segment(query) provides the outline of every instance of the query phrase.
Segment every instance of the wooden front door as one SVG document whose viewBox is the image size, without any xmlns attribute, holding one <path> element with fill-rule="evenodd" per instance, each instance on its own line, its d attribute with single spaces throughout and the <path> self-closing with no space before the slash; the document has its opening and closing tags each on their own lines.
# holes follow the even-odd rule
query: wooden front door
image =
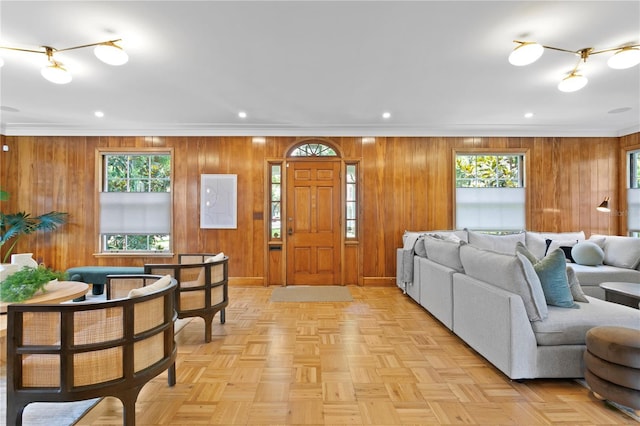
<svg viewBox="0 0 640 426">
<path fill-rule="evenodd" d="M 341 230 L 340 161 L 303 161 L 290 161 L 287 166 L 287 209 L 284 228 L 287 233 L 287 273 L 286 284 L 321 285 L 341 285 Z"/>
</svg>

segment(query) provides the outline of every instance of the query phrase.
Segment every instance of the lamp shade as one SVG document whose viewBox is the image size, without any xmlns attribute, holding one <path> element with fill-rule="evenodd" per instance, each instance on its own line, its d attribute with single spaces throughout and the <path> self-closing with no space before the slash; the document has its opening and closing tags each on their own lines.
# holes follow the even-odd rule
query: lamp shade
<svg viewBox="0 0 640 426">
<path fill-rule="evenodd" d="M 543 53 L 544 49 L 542 45 L 534 42 L 524 42 L 515 48 L 511 53 L 509 57 L 509 61 L 512 65 L 519 66 L 524 66 L 532 63 L 539 59 Z"/>
<path fill-rule="evenodd" d="M 596 209 L 601 212 L 610 212 L 609 203 L 609 197 L 605 197 L 604 199 Z"/>
<path fill-rule="evenodd" d="M 583 88 L 588 83 L 588 79 L 582 75 L 578 74 L 574 71 L 568 76 L 563 79 L 558 85 L 558 89 L 563 92 L 574 92 L 579 90 Z"/>
<path fill-rule="evenodd" d="M 72 77 L 71 73 L 64 68 L 61 63 L 54 61 L 47 66 L 41 69 L 41 75 L 47 80 L 53 83 L 58 84 L 66 84 L 72 81 Z"/>
<path fill-rule="evenodd" d="M 4 64 L 4 61 L 0 56 L 0 66 L 1 68 Z"/>
<path fill-rule="evenodd" d="M 109 43 L 100 44 L 95 47 L 94 52 L 95 56 L 102 61 L 110 65 L 118 66 L 125 64 L 128 60 L 128 55 L 123 49 L 112 42 L 107 42 Z"/>
<path fill-rule="evenodd" d="M 608 66 L 614 69 L 623 69 L 630 68 L 636 65 L 640 64 L 640 48 L 624 47 L 611 57 L 609 58 L 608 62 Z"/>
</svg>

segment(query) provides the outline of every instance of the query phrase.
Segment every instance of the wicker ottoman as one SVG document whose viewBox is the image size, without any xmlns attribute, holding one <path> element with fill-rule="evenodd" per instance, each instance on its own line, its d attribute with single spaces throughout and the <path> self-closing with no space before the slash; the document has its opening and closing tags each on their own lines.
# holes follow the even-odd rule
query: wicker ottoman
<svg viewBox="0 0 640 426">
<path fill-rule="evenodd" d="M 636 414 L 640 413 L 640 330 L 628 328 L 608 326 L 599 326 L 589 330 L 586 335 L 586 343 L 587 349 L 584 354 L 585 368 L 585 378 L 589 386 L 597 398 L 609 400 L 634 409 Z"/>
</svg>

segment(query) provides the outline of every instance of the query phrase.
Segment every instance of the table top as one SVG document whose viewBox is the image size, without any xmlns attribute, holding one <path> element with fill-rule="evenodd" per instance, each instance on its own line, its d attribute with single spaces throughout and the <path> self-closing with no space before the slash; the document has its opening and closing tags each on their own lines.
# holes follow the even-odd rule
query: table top
<svg viewBox="0 0 640 426">
<path fill-rule="evenodd" d="M 45 285 L 46 292 L 38 293 L 31 298 L 19 303 L 30 304 L 57 303 L 74 299 L 82 296 L 86 294 L 89 288 L 88 284 L 82 282 L 72 281 L 55 281 Z M 9 303 L 3 302 L 0 305 L 0 313 L 4 313 L 0 317 L 0 336 L 5 336 L 7 324 L 6 308 Z"/>
<path fill-rule="evenodd" d="M 598 285 L 606 291 L 610 291 L 632 297 L 640 298 L 640 283 L 622 282 L 605 282 Z"/>
</svg>

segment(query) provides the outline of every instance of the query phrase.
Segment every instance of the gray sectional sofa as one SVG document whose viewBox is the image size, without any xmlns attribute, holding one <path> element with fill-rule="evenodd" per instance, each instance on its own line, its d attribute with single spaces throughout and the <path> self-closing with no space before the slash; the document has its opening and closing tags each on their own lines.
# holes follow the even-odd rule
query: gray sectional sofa
<svg viewBox="0 0 640 426">
<path fill-rule="evenodd" d="M 640 272 L 636 263 L 640 261 L 640 239 L 623 239 L 626 237 L 604 237 L 610 241 L 601 251 L 609 253 L 609 258 L 604 255 L 604 261 L 617 262 L 610 257 L 624 247 L 623 260 L 634 268 L 624 268 L 625 263 L 591 266 L 568 263 L 572 270 L 565 273 L 566 285 L 572 284 L 568 307 L 548 305 L 539 274 L 543 273 L 550 258 L 558 259 L 558 250 L 574 240 L 582 241 L 580 233 L 553 234 L 527 233 L 497 236 L 463 230 L 405 233 L 405 247 L 398 250 L 397 285 L 436 318 L 511 379 L 548 378 L 572 378 L 583 377 L 584 366 L 582 358 L 585 347 L 585 337 L 587 330 L 595 326 L 606 325 L 640 328 L 640 310 L 604 301 L 597 297 L 599 280 L 637 282 L 640 287 Z M 590 286 L 581 287 L 575 279 L 580 281 L 589 277 Z M 544 236 L 544 246 L 537 245 Z M 601 244 L 603 236 L 598 236 L 597 242 Z M 546 253 L 552 253 L 543 263 Z M 549 245 L 548 239 L 557 241 Z"/>
</svg>

